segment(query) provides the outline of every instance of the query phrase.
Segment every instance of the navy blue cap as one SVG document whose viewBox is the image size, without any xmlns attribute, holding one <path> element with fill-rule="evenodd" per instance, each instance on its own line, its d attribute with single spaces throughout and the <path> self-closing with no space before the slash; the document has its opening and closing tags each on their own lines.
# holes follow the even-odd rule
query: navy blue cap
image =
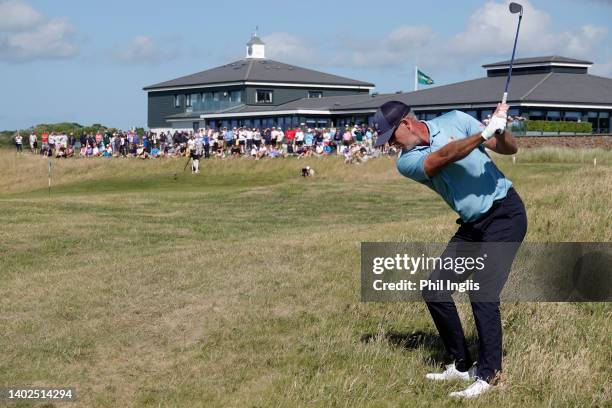
<svg viewBox="0 0 612 408">
<path fill-rule="evenodd" d="M 380 106 L 376 113 L 375 113 L 373 122 L 376 124 L 378 131 L 378 137 L 375 144 L 375 148 L 381 146 L 388 142 L 391 137 L 399 125 L 402 118 L 411 111 L 411 108 L 405 104 L 399 101 L 389 101 Z"/>
</svg>

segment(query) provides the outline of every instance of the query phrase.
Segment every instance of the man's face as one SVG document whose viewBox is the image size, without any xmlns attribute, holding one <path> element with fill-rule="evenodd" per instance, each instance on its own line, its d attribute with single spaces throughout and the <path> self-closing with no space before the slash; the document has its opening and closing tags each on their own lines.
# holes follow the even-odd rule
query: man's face
<svg viewBox="0 0 612 408">
<path fill-rule="evenodd" d="M 405 149 L 410 150 L 422 143 L 422 140 L 415 130 L 416 130 L 415 124 L 413 120 L 408 118 L 403 118 L 392 136 L 389 141 L 390 145 L 401 149 Z"/>
</svg>

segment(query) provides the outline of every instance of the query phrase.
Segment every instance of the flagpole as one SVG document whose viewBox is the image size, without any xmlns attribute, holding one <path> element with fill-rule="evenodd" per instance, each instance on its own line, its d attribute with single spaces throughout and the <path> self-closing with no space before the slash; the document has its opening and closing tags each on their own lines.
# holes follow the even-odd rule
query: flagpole
<svg viewBox="0 0 612 408">
<path fill-rule="evenodd" d="M 418 89 L 418 68 L 415 64 L 415 75 L 414 90 L 417 91 Z"/>
</svg>

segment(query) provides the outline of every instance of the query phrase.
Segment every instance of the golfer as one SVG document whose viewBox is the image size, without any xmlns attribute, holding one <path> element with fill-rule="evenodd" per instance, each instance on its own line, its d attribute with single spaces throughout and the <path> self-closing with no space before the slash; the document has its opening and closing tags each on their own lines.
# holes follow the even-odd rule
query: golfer
<svg viewBox="0 0 612 408">
<path fill-rule="evenodd" d="M 524 204 L 511 183 L 492 161 L 485 148 L 504 155 L 516 154 L 517 148 L 513 136 L 506 128 L 508 106 L 500 103 L 486 127 L 471 116 L 460 111 L 452 111 L 429 121 L 419 121 L 408 106 L 398 101 L 391 101 L 382 105 L 376 113 L 374 120 L 378 127 L 379 136 L 375 146 L 381 146 L 387 143 L 402 150 L 395 165 L 401 174 L 434 190 L 460 217 L 457 221 L 459 227 L 442 257 L 452 256 L 458 245 L 471 245 L 488 242 L 511 243 L 490 260 L 483 272 L 485 280 L 489 279 L 488 292 L 484 298 L 469 293 L 479 339 L 479 354 L 477 363 L 473 364 L 456 307 L 450 292 L 423 290 L 422 294 L 444 345 L 453 362 L 441 373 L 426 374 L 426 378 L 432 380 L 457 380 L 474 381 L 466 389 L 449 394 L 454 397 L 475 397 L 489 390 L 497 381 L 502 368 L 502 332 L 499 296 L 510 270 L 515 254 L 526 233 L 527 221 Z M 457 273 L 435 270 L 430 277 L 446 278 L 457 279 Z"/>
</svg>

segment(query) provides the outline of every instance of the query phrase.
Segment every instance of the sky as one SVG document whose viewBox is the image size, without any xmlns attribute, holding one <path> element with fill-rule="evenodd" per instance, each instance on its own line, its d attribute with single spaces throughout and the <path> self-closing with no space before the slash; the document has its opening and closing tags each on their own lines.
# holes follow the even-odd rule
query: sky
<svg viewBox="0 0 612 408">
<path fill-rule="evenodd" d="M 509 14 L 507 0 L 342 1 L 233 0 L 229 2 L 216 1 L 66 0 L 0 0 L 0 130 L 24 128 L 40 123 L 77 122 L 86 125 L 97 123 L 124 129 L 134 126 L 146 126 L 146 95 L 142 87 L 218 66 L 244 57 L 246 43 L 257 25 L 259 35 L 266 44 L 266 56 L 276 60 L 376 84 L 377 93 L 413 90 L 415 65 L 435 80 L 435 86 L 485 76 L 482 64 L 510 58 L 518 16 Z M 525 9 L 517 49 L 517 58 L 542 55 L 559 55 L 593 61 L 592 74 L 612 77 L 612 0 L 519 0 Z"/>
</svg>

